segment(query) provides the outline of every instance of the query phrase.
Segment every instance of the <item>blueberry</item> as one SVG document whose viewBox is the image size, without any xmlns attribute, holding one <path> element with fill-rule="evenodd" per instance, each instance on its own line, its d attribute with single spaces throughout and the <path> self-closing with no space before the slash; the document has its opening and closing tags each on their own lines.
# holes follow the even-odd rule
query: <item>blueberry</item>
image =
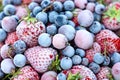
<svg viewBox="0 0 120 80">
<path fill-rule="evenodd" d="M 83 49 L 77 48 L 75 52 L 76 54 L 82 57 L 86 56 L 85 55 L 85 51 Z"/>
<path fill-rule="evenodd" d="M 4 10 L 4 14 L 9 16 L 10 15 L 14 15 L 16 13 L 16 9 L 15 6 L 14 6 L 10 4 L 5 6 L 3 12 Z"/>
<path fill-rule="evenodd" d="M 75 35 L 76 31 L 75 33 L 75 28 L 70 25 L 65 25 L 61 26 L 58 30 L 58 33 L 65 35 L 68 40 L 70 41 L 74 39 Z"/>
<path fill-rule="evenodd" d="M 71 68 L 72 66 L 72 62 L 71 58 L 67 57 L 63 57 L 60 62 L 60 65 L 62 69 L 67 70 Z"/>
<path fill-rule="evenodd" d="M 104 56 L 100 53 L 96 53 L 93 58 L 93 61 L 97 63 L 98 64 L 99 64 L 103 63 L 104 59 Z"/>
<path fill-rule="evenodd" d="M 47 33 L 51 35 L 55 35 L 57 32 L 57 27 L 53 24 L 48 26 L 47 25 L 46 31 L 47 29 Z"/>
<path fill-rule="evenodd" d="M 38 21 L 42 21 L 45 25 L 48 21 L 47 13 L 43 12 L 39 12 L 36 16 L 36 19 L 38 19 Z"/>
<path fill-rule="evenodd" d="M 65 10 L 68 11 L 72 11 L 75 7 L 75 5 L 73 1 L 71 0 L 66 0 L 63 5 Z"/>
<path fill-rule="evenodd" d="M 13 63 L 16 65 L 14 66 L 21 67 L 25 66 L 27 60 L 25 56 L 22 54 L 19 54 L 15 55 L 15 56 L 13 60 Z"/>
<path fill-rule="evenodd" d="M 53 9 L 58 12 L 61 12 L 63 8 L 63 7 L 62 3 L 58 1 L 54 1 L 53 5 Z"/>
<path fill-rule="evenodd" d="M 62 53 L 64 56 L 71 57 L 75 54 L 75 51 L 73 47 L 71 46 L 67 46 L 66 48 L 62 50 Z"/>
<path fill-rule="evenodd" d="M 50 3 L 50 0 L 42 0 L 41 5 L 42 8 L 44 8 L 50 5 L 51 1 Z"/>
<path fill-rule="evenodd" d="M 89 67 L 95 74 L 99 72 L 100 70 L 100 66 L 96 63 L 93 62 L 89 64 Z"/>
<path fill-rule="evenodd" d="M 78 55 L 74 55 L 72 58 L 72 60 L 73 64 L 78 65 L 76 64 L 80 64 L 82 60 L 80 56 Z"/>
<path fill-rule="evenodd" d="M 100 15 L 96 13 L 94 13 L 94 20 L 96 21 L 100 21 L 101 19 L 101 15 Z"/>
<path fill-rule="evenodd" d="M 35 2 L 31 2 L 28 6 L 29 10 L 32 11 L 33 11 L 34 8 L 39 5 L 39 4 Z"/>
<path fill-rule="evenodd" d="M 65 15 L 66 15 L 68 19 L 72 19 L 73 17 L 73 13 L 70 11 L 65 11 Z"/>
<path fill-rule="evenodd" d="M 1 80 L 4 76 L 5 75 L 1 69 L 0 67 L 0 78 Z"/>
<path fill-rule="evenodd" d="M 55 24 L 59 26 L 66 25 L 68 22 L 67 17 L 64 15 L 57 15 L 55 19 Z"/>
<path fill-rule="evenodd" d="M 5 16 L 4 12 L 2 12 L 4 11 L 0 12 L 0 20 L 2 20 Z"/>
<path fill-rule="evenodd" d="M 102 4 L 97 4 L 95 8 L 95 12 L 98 14 L 102 14 L 105 10 L 105 6 Z"/>
<path fill-rule="evenodd" d="M 5 6 L 12 3 L 12 0 L 2 0 L 2 5 Z"/>
<path fill-rule="evenodd" d="M 112 64 L 114 64 L 118 62 L 120 62 L 120 54 L 116 52 L 114 52 L 111 56 L 111 60 Z"/>
<path fill-rule="evenodd" d="M 89 32 L 96 33 L 100 32 L 102 28 L 101 25 L 98 21 L 94 21 L 92 25 L 91 25 L 89 29 L 91 31 Z"/>
<path fill-rule="evenodd" d="M 101 23 L 102 30 L 106 29 L 104 25 L 102 24 Z"/>
<path fill-rule="evenodd" d="M 67 25 L 72 25 L 70 26 L 75 27 L 75 23 L 71 20 L 69 20 Z"/>
<path fill-rule="evenodd" d="M 6 31 L 1 28 L 0 29 L 0 42 L 2 42 L 6 39 L 7 35 Z"/>
<path fill-rule="evenodd" d="M 108 56 L 104 56 L 104 60 L 103 64 L 104 66 L 108 66 L 110 63 L 110 58 Z"/>
<path fill-rule="evenodd" d="M 82 61 L 82 65 L 87 66 L 88 66 L 89 62 L 88 58 L 83 58 Z"/>
<path fill-rule="evenodd" d="M 40 11 L 41 13 L 42 9 L 40 6 L 36 6 L 33 10 L 33 15 L 36 16 Z"/>
<path fill-rule="evenodd" d="M 22 2 L 22 0 L 12 0 L 12 3 L 15 5 L 20 5 Z"/>
<path fill-rule="evenodd" d="M 47 33 L 43 33 L 39 35 L 38 40 L 39 45 L 43 47 L 47 47 L 51 45 L 52 40 L 50 36 L 51 35 Z"/>
<path fill-rule="evenodd" d="M 50 13 L 49 11 L 49 15 L 48 18 L 49 16 L 49 21 L 52 23 L 54 23 L 55 19 L 58 14 L 56 11 L 51 11 Z"/>
<path fill-rule="evenodd" d="M 18 41 L 14 42 L 13 47 L 14 47 L 15 53 L 23 53 L 26 49 L 27 47 L 25 42 L 21 40 L 16 40 Z"/>
<path fill-rule="evenodd" d="M 62 72 L 57 75 L 57 80 L 67 80 L 67 76 L 63 73 Z"/>
</svg>

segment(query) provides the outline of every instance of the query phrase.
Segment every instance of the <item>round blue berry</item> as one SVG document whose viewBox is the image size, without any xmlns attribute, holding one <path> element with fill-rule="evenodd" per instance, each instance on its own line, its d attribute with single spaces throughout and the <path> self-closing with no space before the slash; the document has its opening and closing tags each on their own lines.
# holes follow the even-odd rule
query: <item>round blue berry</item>
<svg viewBox="0 0 120 80">
<path fill-rule="evenodd" d="M 105 11 L 106 7 L 102 4 L 97 4 L 95 7 L 95 11 L 97 14 L 101 14 Z"/>
<path fill-rule="evenodd" d="M 83 49 L 77 48 L 75 52 L 76 54 L 82 57 L 86 56 L 85 55 L 85 51 Z"/>
<path fill-rule="evenodd" d="M 35 2 L 31 2 L 28 6 L 29 10 L 32 11 L 33 11 L 33 9 L 37 6 L 39 6 L 39 4 Z"/>
<path fill-rule="evenodd" d="M 0 20 L 2 20 L 5 16 L 4 12 L 2 12 L 4 11 L 0 12 Z"/>
<path fill-rule="evenodd" d="M 78 55 L 74 55 L 72 58 L 72 60 L 73 64 L 78 65 L 76 64 L 80 64 L 82 60 L 80 56 Z"/>
<path fill-rule="evenodd" d="M 46 29 L 48 34 L 53 35 L 55 35 L 57 32 L 57 27 L 53 24 L 46 27 L 48 28 Z"/>
<path fill-rule="evenodd" d="M 59 1 L 54 1 L 53 5 L 53 9 L 58 12 L 61 12 L 63 8 L 63 6 L 61 2 Z"/>
<path fill-rule="evenodd" d="M 49 0 L 42 0 L 41 5 L 42 8 L 44 8 L 50 5 L 51 1 Z"/>
<path fill-rule="evenodd" d="M 12 0 L 12 3 L 15 5 L 20 5 L 22 2 L 22 0 Z"/>
<path fill-rule="evenodd" d="M 62 72 L 57 75 L 57 80 L 67 80 L 67 76 L 63 73 Z"/>
<path fill-rule="evenodd" d="M 72 11 L 75 7 L 75 5 L 73 1 L 71 0 L 66 0 L 63 4 L 65 10 L 68 11 Z"/>
<path fill-rule="evenodd" d="M 118 62 L 120 62 L 120 54 L 116 52 L 114 52 L 111 56 L 111 60 L 112 64 L 114 64 Z"/>
<path fill-rule="evenodd" d="M 93 61 L 97 63 L 98 64 L 99 64 L 103 63 L 104 59 L 104 56 L 100 53 L 96 53 L 93 58 Z"/>
<path fill-rule="evenodd" d="M 35 17 L 40 11 L 41 13 L 42 9 L 40 6 L 36 6 L 33 10 L 33 12 L 32 12 Z"/>
<path fill-rule="evenodd" d="M 51 45 L 52 40 L 50 34 L 46 33 L 43 33 L 39 35 L 38 40 L 39 45 L 43 47 L 47 47 Z"/>
<path fill-rule="evenodd" d="M 82 65 L 87 66 L 88 66 L 89 62 L 88 58 L 83 58 L 82 61 Z"/>
<path fill-rule="evenodd" d="M 68 19 L 72 19 L 73 17 L 73 13 L 70 11 L 65 11 L 65 15 L 66 15 Z"/>
<path fill-rule="evenodd" d="M 27 60 L 25 56 L 22 54 L 19 54 L 15 55 L 15 56 L 13 60 L 13 63 L 16 65 L 14 66 L 21 67 L 25 66 Z"/>
<path fill-rule="evenodd" d="M 100 66 L 96 63 L 93 62 L 89 64 L 89 69 L 91 69 L 95 74 L 99 72 L 100 70 Z"/>
<path fill-rule="evenodd" d="M 49 11 L 49 16 L 48 17 L 50 22 L 53 23 L 55 22 L 55 19 L 58 14 L 56 11 L 51 11 L 50 13 Z"/>
<path fill-rule="evenodd" d="M 67 57 L 63 57 L 60 62 L 60 65 L 62 69 L 67 70 L 71 68 L 72 66 L 72 62 L 71 58 Z"/>
<path fill-rule="evenodd" d="M 71 20 L 69 20 L 67 25 L 72 25 L 70 26 L 75 27 L 75 23 Z"/>
<path fill-rule="evenodd" d="M 6 39 L 7 35 L 6 31 L 1 28 L 0 29 L 0 42 L 2 42 Z"/>
<path fill-rule="evenodd" d="M 110 63 L 110 58 L 108 56 L 104 56 L 104 60 L 103 64 L 104 66 L 108 66 Z"/>
</svg>

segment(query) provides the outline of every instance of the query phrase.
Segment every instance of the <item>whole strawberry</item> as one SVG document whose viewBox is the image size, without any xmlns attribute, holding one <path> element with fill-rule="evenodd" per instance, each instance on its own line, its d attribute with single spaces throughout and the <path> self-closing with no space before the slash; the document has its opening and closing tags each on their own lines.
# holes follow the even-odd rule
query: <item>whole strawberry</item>
<svg viewBox="0 0 120 80">
<path fill-rule="evenodd" d="M 36 47 L 30 48 L 29 49 L 25 51 L 25 55 L 27 59 L 34 69 L 40 73 L 42 73 L 48 70 L 48 68 L 51 64 L 52 62 L 55 58 L 55 56 L 57 53 L 54 49 L 50 48 L 43 48 L 39 46 L 34 46 Z"/>
<path fill-rule="evenodd" d="M 25 43 L 26 41 L 27 46 L 30 47 L 36 46 L 38 43 L 38 37 L 41 33 L 45 32 L 45 25 L 41 22 L 39 22 L 34 18 L 29 17 L 29 14 L 28 17 L 25 18 L 25 20 L 21 21 L 19 25 L 18 25 L 16 29 L 16 33 L 18 37 L 18 39 L 20 39 L 24 41 Z"/>
<path fill-rule="evenodd" d="M 106 12 L 103 14 L 102 21 L 106 28 L 110 29 L 111 30 L 116 30 L 120 29 L 120 2 L 114 2 L 110 4 L 107 8 Z"/>
<path fill-rule="evenodd" d="M 101 69 L 97 75 L 96 75 L 98 79 L 99 80 L 107 79 L 108 80 L 110 79 L 111 80 L 112 76 L 111 75 L 110 68 L 108 67 L 101 67 Z"/>
<path fill-rule="evenodd" d="M 26 67 L 22 67 L 18 73 L 18 75 L 14 76 L 13 74 L 13 79 L 10 80 L 39 80 L 39 76 L 37 72 L 30 66 L 24 66 Z"/>
<path fill-rule="evenodd" d="M 93 72 L 88 68 L 82 65 L 76 65 L 78 66 L 73 66 L 73 68 L 72 69 L 67 71 L 68 72 L 64 71 L 62 72 L 64 73 L 68 76 L 67 79 L 68 80 L 97 80 L 97 79 Z"/>
<path fill-rule="evenodd" d="M 107 30 L 103 30 L 98 34 L 96 36 L 96 43 L 97 41 L 100 45 L 103 52 L 106 51 L 108 53 L 119 52 L 120 50 L 120 39 L 115 33 L 111 31 L 106 29 Z"/>
</svg>

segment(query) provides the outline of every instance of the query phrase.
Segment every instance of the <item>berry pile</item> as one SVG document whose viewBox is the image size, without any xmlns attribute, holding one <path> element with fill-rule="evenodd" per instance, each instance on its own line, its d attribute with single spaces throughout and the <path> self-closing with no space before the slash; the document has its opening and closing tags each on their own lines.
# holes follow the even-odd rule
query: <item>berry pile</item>
<svg viewBox="0 0 120 80">
<path fill-rule="evenodd" d="M 57 0 L 0 0 L 0 80 L 120 80 L 120 2 L 115 0 Z"/>
</svg>

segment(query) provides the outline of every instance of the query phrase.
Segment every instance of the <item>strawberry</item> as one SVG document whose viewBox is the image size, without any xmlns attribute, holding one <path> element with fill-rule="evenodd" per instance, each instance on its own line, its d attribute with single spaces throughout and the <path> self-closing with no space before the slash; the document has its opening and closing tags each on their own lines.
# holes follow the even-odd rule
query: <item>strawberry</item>
<svg viewBox="0 0 120 80">
<path fill-rule="evenodd" d="M 10 80 L 39 80 L 39 76 L 37 72 L 30 66 L 24 66 L 26 67 L 22 67 L 19 72 L 19 74 L 13 77 L 14 78 Z"/>
<path fill-rule="evenodd" d="M 98 80 L 103 80 L 104 79 L 111 80 L 112 76 L 111 75 L 110 68 L 108 67 L 101 67 L 101 69 L 97 75 L 96 75 Z"/>
<path fill-rule="evenodd" d="M 82 65 L 76 65 L 78 66 L 73 66 L 73 68 L 72 69 L 67 71 L 63 71 L 63 73 L 64 73 L 68 76 L 67 79 L 67 80 L 97 80 L 97 79 L 93 72 L 88 68 Z M 74 76 L 75 79 L 73 79 L 72 75 L 73 76 Z"/>
<path fill-rule="evenodd" d="M 105 13 L 103 14 L 102 21 L 106 28 L 110 29 L 111 30 L 116 30 L 120 29 L 120 2 L 114 2 L 110 4 L 107 9 Z"/>
<path fill-rule="evenodd" d="M 88 58 L 89 62 L 92 62 L 93 60 L 94 54 L 97 53 L 101 52 L 101 48 L 99 44 L 96 42 L 94 42 L 92 48 L 86 51 L 86 58 Z"/>
<path fill-rule="evenodd" d="M 16 40 L 17 42 L 18 38 L 16 34 L 16 32 L 13 32 L 9 33 L 5 41 L 6 44 L 13 44 Z"/>
<path fill-rule="evenodd" d="M 107 52 L 108 53 L 119 52 L 120 50 L 120 39 L 116 34 L 109 30 L 103 30 L 98 34 L 96 36 L 96 43 L 97 41 L 100 45 L 103 52 L 104 52 L 105 49 Z"/>
<path fill-rule="evenodd" d="M 29 49 L 25 51 L 25 55 L 27 58 L 27 59 L 34 69 L 40 73 L 42 73 L 48 70 L 48 68 L 51 64 L 54 59 L 55 59 L 55 55 L 57 54 L 55 50 L 51 48 L 43 48 L 39 46 L 34 46 L 36 47 L 30 48 Z"/>
<path fill-rule="evenodd" d="M 41 33 L 45 32 L 45 26 L 42 22 L 38 22 L 35 18 L 31 18 L 29 14 L 25 19 L 24 17 L 24 20 L 20 22 L 21 23 L 17 26 L 16 31 L 16 33 L 19 39 L 24 40 L 22 41 L 26 42 L 27 46 L 30 47 L 36 46 L 38 43 L 38 37 Z"/>
<path fill-rule="evenodd" d="M 72 19 L 72 20 L 75 24 L 77 27 L 79 24 L 77 18 L 77 16 L 74 16 Z"/>
</svg>

